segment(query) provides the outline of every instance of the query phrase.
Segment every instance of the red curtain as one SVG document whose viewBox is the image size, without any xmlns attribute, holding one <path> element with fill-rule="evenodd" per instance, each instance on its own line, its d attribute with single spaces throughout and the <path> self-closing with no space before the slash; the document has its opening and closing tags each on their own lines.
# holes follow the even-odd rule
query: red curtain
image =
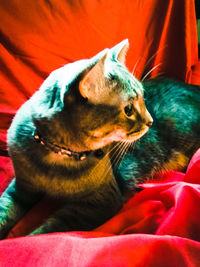
<svg viewBox="0 0 200 267">
<path fill-rule="evenodd" d="M 127 37 L 130 43 L 130 49 L 127 55 L 127 66 L 139 80 L 155 68 L 146 78 L 164 75 L 200 85 L 200 64 L 198 60 L 196 24 L 194 1 L 188 0 L 114 0 L 73 0 L 69 1 L 53 0 L 24 1 L 13 0 L 11 1 L 1 1 L 0 8 L 0 121 L 0 191 L 4 190 L 9 181 L 14 175 L 10 161 L 7 155 L 6 142 L 6 132 L 16 111 L 38 88 L 51 71 L 65 64 L 83 58 L 89 58 L 106 47 L 111 47 Z M 200 179 L 198 166 L 200 159 L 198 151 L 186 174 L 174 172 L 165 173 L 164 182 L 144 185 L 144 190 L 129 201 L 121 212 L 95 232 L 83 233 L 64 233 L 12 239 L 0 242 L 0 266 L 60 266 L 124 266 L 198 266 L 200 262 L 200 250 L 199 187 Z M 40 217 L 41 206 L 33 209 L 32 214 L 26 216 L 10 233 L 10 237 L 23 235 L 26 230 L 27 224 Z"/>
</svg>

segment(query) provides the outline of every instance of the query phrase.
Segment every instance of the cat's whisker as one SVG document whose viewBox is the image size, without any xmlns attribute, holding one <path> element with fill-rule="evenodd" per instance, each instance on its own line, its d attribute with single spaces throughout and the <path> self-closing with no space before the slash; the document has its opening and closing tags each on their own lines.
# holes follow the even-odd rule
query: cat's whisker
<svg viewBox="0 0 200 267">
<path fill-rule="evenodd" d="M 166 45 L 160 48 L 149 58 L 145 64 L 146 69 L 147 68 L 154 58 L 168 46 Z M 142 57 L 140 57 L 136 62 L 131 73 L 133 75 L 134 75 L 136 68 L 139 62 L 141 61 Z"/>
<path fill-rule="evenodd" d="M 134 149 L 136 146 L 138 140 L 135 141 L 129 144 L 131 145 L 129 147 L 132 149 Z"/>
<path fill-rule="evenodd" d="M 149 71 L 147 73 L 141 80 L 143 82 L 148 75 L 149 77 L 149 73 L 150 74 L 157 68 L 162 64 L 160 63 L 155 66 Z"/>
<path fill-rule="evenodd" d="M 115 154 L 119 154 L 118 153 L 121 148 L 123 144 L 123 142 L 119 142 L 117 147 L 116 145 L 112 150 L 109 151 L 110 155 L 110 159 L 113 160 L 113 158 L 117 155 Z M 114 151 L 112 154 L 111 152 L 114 150 Z"/>
<path fill-rule="evenodd" d="M 159 71 L 158 73 L 157 71 L 156 77 L 159 77 L 164 75 L 165 73 L 163 71 Z"/>
<path fill-rule="evenodd" d="M 122 144 L 122 142 L 119 142 L 111 148 L 105 155 L 104 157 L 108 155 L 108 153 L 111 161 L 113 158 L 120 149 Z M 108 162 L 105 167 L 106 170 L 110 165 L 109 162 Z M 112 155 L 110 154 L 114 149 L 114 153 Z"/>
<path fill-rule="evenodd" d="M 121 159 L 122 161 L 128 149 L 130 143 L 129 142 L 125 142 L 125 144 L 124 144 L 122 152 L 120 156 L 115 163 L 115 166 L 118 165 L 118 164 Z"/>
<path fill-rule="evenodd" d="M 117 159 L 121 153 L 122 149 L 123 151 L 124 142 L 120 142 L 120 146 L 116 149 L 110 158 L 111 158 L 112 162 L 112 163 L 116 161 L 116 157 Z"/>
<path fill-rule="evenodd" d="M 128 149 L 131 148 L 133 148 L 134 149 L 136 145 L 136 143 L 135 141 L 132 147 L 132 143 L 129 143 L 129 145 Z"/>
<path fill-rule="evenodd" d="M 109 172 L 111 167 L 112 167 L 112 162 L 113 158 L 117 156 L 120 152 L 122 144 L 122 142 L 119 142 L 117 146 L 114 147 L 111 151 L 115 148 L 115 150 L 113 154 L 108 156 L 110 157 L 110 162 L 107 163 L 105 167 L 105 170 L 107 174 Z"/>
<path fill-rule="evenodd" d="M 118 162 L 121 157 L 121 156 L 123 153 L 124 149 L 126 145 L 126 143 L 124 142 L 121 147 L 120 151 L 119 152 L 115 158 L 113 162 L 113 166 L 116 166 L 116 162 Z"/>
<path fill-rule="evenodd" d="M 108 173 L 112 167 L 112 164 L 113 158 L 119 157 L 117 156 L 119 155 L 122 148 L 123 142 L 119 142 L 118 146 L 117 147 L 115 146 L 116 149 L 112 155 L 110 155 L 110 165 L 109 163 L 105 166 L 105 170 L 107 174 Z M 115 162 L 115 159 L 114 160 Z"/>
<path fill-rule="evenodd" d="M 131 73 L 133 75 L 134 75 L 136 68 L 141 59 L 141 56 L 136 62 Z"/>
<path fill-rule="evenodd" d="M 168 46 L 166 45 L 162 47 L 157 50 L 147 61 L 145 65 L 145 67 L 148 67 L 149 63 L 151 63 L 151 62 L 156 56 L 158 54 Z"/>
<path fill-rule="evenodd" d="M 126 142 L 123 142 L 120 150 L 116 156 L 112 163 L 113 166 L 116 166 L 117 164 L 118 161 L 119 163 L 119 159 L 120 161 L 122 155 L 123 155 L 126 145 Z"/>
<path fill-rule="evenodd" d="M 121 145 L 120 149 L 117 154 L 115 158 L 112 163 L 108 169 L 107 168 L 104 170 L 107 170 L 105 174 L 105 176 L 106 176 L 108 172 L 109 172 L 111 168 L 115 167 L 124 156 L 127 149 L 128 144 L 129 146 L 128 142 L 122 142 Z"/>
<path fill-rule="evenodd" d="M 102 174 L 102 177 L 107 177 L 108 174 L 111 170 L 112 172 L 113 166 L 111 163 L 112 162 L 109 163 L 106 165 L 104 170 Z"/>
<path fill-rule="evenodd" d="M 108 152 L 109 154 L 115 149 L 117 149 L 117 147 L 120 147 L 122 142 L 119 142 L 113 146 Z"/>
<path fill-rule="evenodd" d="M 96 172 L 99 167 L 101 164 L 104 158 L 108 156 L 110 152 L 114 150 L 114 149 L 118 150 L 120 149 L 120 145 L 122 144 L 118 143 L 114 145 L 111 149 L 112 150 L 110 150 L 104 155 L 102 159 L 100 159 L 98 163 L 96 165 L 92 170 L 89 175 L 89 179 L 92 175 L 96 175 Z M 106 168 L 104 169 L 109 171 L 109 168 L 111 164 L 112 163 L 108 162 L 105 167 Z"/>
<path fill-rule="evenodd" d="M 119 156 L 120 155 L 123 148 L 124 142 L 120 142 L 119 145 L 116 150 L 115 150 L 113 155 L 112 156 L 112 160 L 114 156 L 115 156 L 115 157 L 112 163 L 111 162 L 106 165 L 104 171 L 102 175 L 107 176 L 107 175 L 112 168 L 113 164 Z M 111 161 L 111 156 L 110 159 Z"/>
</svg>

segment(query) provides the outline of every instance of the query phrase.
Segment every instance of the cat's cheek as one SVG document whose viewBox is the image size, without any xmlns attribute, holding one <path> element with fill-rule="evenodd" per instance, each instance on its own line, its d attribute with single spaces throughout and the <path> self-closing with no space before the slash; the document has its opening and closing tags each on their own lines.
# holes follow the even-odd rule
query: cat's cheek
<svg viewBox="0 0 200 267">
<path fill-rule="evenodd" d="M 104 138 L 104 142 L 110 143 L 118 141 L 122 141 L 125 140 L 127 135 L 125 131 L 121 129 L 119 129 L 117 130 L 111 134 L 107 136 Z"/>
<path fill-rule="evenodd" d="M 88 141 L 88 146 L 86 146 L 92 150 L 95 150 L 106 146 L 107 145 L 108 145 L 115 141 L 119 141 L 123 139 L 121 139 L 118 137 L 119 138 L 109 137 L 104 137 L 106 138 L 102 138 L 98 140 L 93 141 L 95 140 L 93 140 L 89 142 Z"/>
<path fill-rule="evenodd" d="M 93 150 L 98 149 L 112 143 L 112 142 L 121 141 L 125 140 L 126 138 L 126 133 L 125 131 L 121 129 L 118 129 L 116 130 L 110 134 L 106 136 L 102 137 L 96 137 L 98 136 L 98 132 L 95 132 L 95 134 L 93 138 L 92 137 L 87 140 L 86 143 L 87 147 L 88 147 Z M 101 134 L 102 136 L 102 131 Z"/>
<path fill-rule="evenodd" d="M 118 129 L 116 130 L 109 135 L 106 136 L 105 139 L 106 140 L 110 142 L 123 140 L 124 139 L 126 138 L 126 133 L 125 131 L 121 129 Z"/>
</svg>

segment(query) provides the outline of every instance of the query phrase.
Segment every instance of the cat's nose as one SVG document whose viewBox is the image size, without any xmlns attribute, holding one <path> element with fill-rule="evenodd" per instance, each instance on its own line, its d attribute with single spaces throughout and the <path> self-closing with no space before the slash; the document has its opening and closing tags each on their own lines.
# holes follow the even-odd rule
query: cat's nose
<svg viewBox="0 0 200 267">
<path fill-rule="evenodd" d="M 150 121 L 145 124 L 149 127 L 151 127 L 153 124 L 153 120 Z"/>
<path fill-rule="evenodd" d="M 145 124 L 149 127 L 151 127 L 153 124 L 153 119 L 151 115 L 148 111 L 149 110 L 146 110 L 145 117 Z"/>
</svg>

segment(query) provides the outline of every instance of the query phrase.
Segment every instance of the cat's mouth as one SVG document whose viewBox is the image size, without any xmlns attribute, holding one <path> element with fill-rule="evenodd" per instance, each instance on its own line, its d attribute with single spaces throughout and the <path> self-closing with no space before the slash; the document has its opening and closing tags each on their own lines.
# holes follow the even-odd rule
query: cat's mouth
<svg viewBox="0 0 200 267">
<path fill-rule="evenodd" d="M 127 136 L 134 134 L 137 134 L 141 132 L 141 128 L 140 130 L 133 131 L 128 133 Z"/>
<path fill-rule="evenodd" d="M 138 140 L 140 138 L 148 132 L 149 128 L 150 127 L 146 126 L 143 128 L 138 130 L 132 131 L 128 133 L 127 134 L 127 138 L 129 142 L 130 140 L 130 142 Z"/>
</svg>

